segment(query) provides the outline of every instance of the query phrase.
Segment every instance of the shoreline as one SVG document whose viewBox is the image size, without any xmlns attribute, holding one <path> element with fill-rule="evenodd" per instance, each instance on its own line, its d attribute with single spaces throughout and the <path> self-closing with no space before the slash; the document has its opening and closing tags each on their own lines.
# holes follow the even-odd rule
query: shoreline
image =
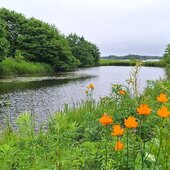
<svg viewBox="0 0 170 170">
<path fill-rule="evenodd" d="M 83 69 L 96 67 L 107 66 L 122 66 L 126 67 L 131 66 L 135 66 L 136 64 L 136 62 L 129 61 L 115 60 L 110 60 L 109 62 L 103 63 L 104 62 L 102 61 L 107 59 L 103 59 L 101 60 L 100 60 L 98 65 L 97 66 L 85 67 L 80 67 L 76 69 L 68 71 L 60 71 L 50 75 L 51 74 L 47 74 L 39 75 L 41 74 L 34 75 L 36 74 L 19 75 L 9 76 L 0 77 L 0 83 L 9 83 L 14 82 L 12 83 L 29 82 L 37 81 L 50 80 L 59 80 L 68 79 L 70 80 L 74 79 L 85 78 L 89 76 L 90 75 L 77 75 L 73 72 L 79 69 Z M 143 62 L 142 68 L 143 67 L 155 67 L 162 68 L 165 66 L 161 63 L 163 62 L 152 62 L 148 61 L 150 62 Z"/>
</svg>

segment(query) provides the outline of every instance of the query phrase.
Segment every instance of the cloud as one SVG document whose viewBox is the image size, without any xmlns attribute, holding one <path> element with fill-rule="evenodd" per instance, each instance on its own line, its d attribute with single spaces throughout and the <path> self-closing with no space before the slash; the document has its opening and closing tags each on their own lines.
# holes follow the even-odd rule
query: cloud
<svg viewBox="0 0 170 170">
<path fill-rule="evenodd" d="M 100 48 L 102 55 L 115 54 L 125 54 L 130 53 L 152 55 L 162 55 L 166 44 L 170 43 L 170 19 L 169 21 L 170 12 L 169 8 L 170 4 L 170 0 L 35 0 L 24 1 L 22 0 L 0 0 L 0 7 L 5 7 L 22 13 L 29 17 L 35 17 L 56 25 L 62 33 L 66 34 L 66 35 L 72 32 L 83 36 L 90 41 L 93 41 Z"/>
</svg>

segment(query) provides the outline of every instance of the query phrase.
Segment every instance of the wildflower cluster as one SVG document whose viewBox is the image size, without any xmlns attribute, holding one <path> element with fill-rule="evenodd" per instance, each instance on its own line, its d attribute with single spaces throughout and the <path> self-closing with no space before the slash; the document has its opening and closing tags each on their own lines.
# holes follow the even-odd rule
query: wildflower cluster
<svg viewBox="0 0 170 170">
<path fill-rule="evenodd" d="M 100 170 L 98 169 L 108 170 L 169 170 L 170 164 L 170 104 L 169 100 L 170 90 L 170 82 L 152 82 L 145 90 L 142 94 L 134 95 L 134 93 L 126 87 L 115 84 L 112 88 L 113 93 L 100 99 L 96 102 L 90 95 L 94 90 L 94 84 L 89 85 L 87 89 L 89 94 L 87 100 L 76 107 L 71 108 L 65 107 L 64 111 L 58 112 L 51 117 L 48 123 L 42 124 L 39 129 L 32 114 L 28 113 L 21 114 L 16 120 L 17 128 L 13 129 L 9 121 L 7 125 L 1 129 L 0 146 L 0 169 L 58 169 L 67 170 L 71 169 L 80 170 L 86 169 L 93 170 Z M 120 94 L 119 90 L 124 90 L 125 93 Z"/>
<path fill-rule="evenodd" d="M 168 102 L 168 99 L 166 94 L 162 93 L 157 97 L 157 101 L 162 104 L 163 104 L 159 110 L 157 112 L 158 115 L 163 118 L 166 118 L 170 116 L 170 111 L 168 111 L 168 109 L 165 104 Z"/>
<path fill-rule="evenodd" d="M 120 124 L 116 122 L 114 125 L 113 121 L 113 117 L 106 113 L 105 112 L 99 120 L 99 121 L 102 125 L 108 127 L 106 128 L 110 128 L 111 127 L 106 125 L 112 125 L 112 131 L 111 135 L 116 138 L 116 142 L 114 148 L 115 151 L 120 151 L 126 148 L 127 150 L 126 156 L 128 157 L 129 156 L 128 152 L 129 148 L 129 140 L 128 136 L 132 133 L 134 134 L 130 137 L 139 135 L 141 139 L 141 141 L 134 141 L 137 142 L 142 142 L 141 144 L 137 144 L 137 147 L 141 145 L 141 149 L 142 167 L 144 166 L 143 163 L 144 159 L 145 145 L 146 141 L 144 140 L 143 139 L 141 135 L 144 133 L 147 133 L 147 130 L 144 130 L 145 124 L 147 119 L 146 117 L 150 115 L 155 115 L 155 109 L 157 110 L 156 112 L 159 118 L 166 118 L 170 117 L 170 112 L 166 104 L 168 102 L 168 98 L 166 94 L 162 93 L 156 98 L 155 102 L 157 101 L 160 108 L 151 108 L 148 104 L 141 102 L 136 109 L 136 113 L 132 115 L 127 115 L 127 118 L 124 118 L 123 123 L 122 125 L 122 120 Z M 121 87 L 113 85 L 112 88 L 116 94 L 121 95 L 128 95 L 126 91 L 119 88 Z M 127 157 L 127 159 L 127 166 L 128 168 L 128 163 L 129 161 Z M 127 141 L 125 145 L 123 141 Z M 125 134 L 126 134 L 126 138 L 124 139 Z M 115 92 L 115 89 L 117 89 L 117 92 Z M 161 108 L 160 106 L 161 103 Z M 151 125 L 146 125 L 149 126 Z"/>
</svg>

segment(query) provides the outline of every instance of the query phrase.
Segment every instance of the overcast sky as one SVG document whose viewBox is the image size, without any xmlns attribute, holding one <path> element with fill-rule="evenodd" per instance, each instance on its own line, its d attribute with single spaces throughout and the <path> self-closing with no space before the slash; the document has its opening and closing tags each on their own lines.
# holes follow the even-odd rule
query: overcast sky
<svg viewBox="0 0 170 170">
<path fill-rule="evenodd" d="M 27 17 L 34 17 L 55 25 L 60 31 L 66 35 L 70 33 L 77 33 L 78 35 L 82 35 L 88 40 L 96 44 L 99 48 L 102 55 L 107 55 L 114 54 L 119 55 L 130 54 L 153 55 L 162 55 L 167 44 L 170 43 L 170 0 L 0 0 L 0 7 L 4 7 L 22 13 Z"/>
</svg>

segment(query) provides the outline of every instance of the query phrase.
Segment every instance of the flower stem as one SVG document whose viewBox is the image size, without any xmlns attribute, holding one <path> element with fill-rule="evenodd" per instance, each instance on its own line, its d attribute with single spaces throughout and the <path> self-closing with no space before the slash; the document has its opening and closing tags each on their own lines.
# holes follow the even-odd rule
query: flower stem
<svg viewBox="0 0 170 170">
<path fill-rule="evenodd" d="M 105 135 L 106 133 L 105 142 L 105 155 L 106 153 L 105 158 L 105 164 L 106 170 L 107 170 L 107 165 L 108 157 L 107 159 L 108 154 L 107 145 L 108 144 L 107 139 L 107 127 L 106 125 L 106 130 Z"/>
<path fill-rule="evenodd" d="M 160 143 L 159 148 L 156 159 L 153 169 L 154 170 L 155 170 L 156 165 L 158 161 L 159 155 L 161 151 L 162 143 L 162 133 L 160 128 Z"/>
<path fill-rule="evenodd" d="M 144 162 L 145 150 L 145 141 L 143 142 L 142 155 L 142 166 L 141 170 L 145 169 L 144 168 Z"/>
<path fill-rule="evenodd" d="M 142 161 L 141 159 L 142 163 L 141 170 L 145 169 L 144 168 L 144 163 L 145 149 L 145 130 L 144 132 L 144 136 L 142 136 L 142 132 L 143 128 L 142 130 L 143 126 L 143 118 L 141 114 L 140 121 L 140 133 L 142 144 L 141 151 L 141 155 Z"/>
<path fill-rule="evenodd" d="M 129 139 L 128 128 L 127 130 L 127 142 L 126 140 L 127 144 L 127 170 L 129 166 L 128 161 L 129 163 L 129 144 L 128 146 L 129 142 L 128 143 Z"/>
</svg>

